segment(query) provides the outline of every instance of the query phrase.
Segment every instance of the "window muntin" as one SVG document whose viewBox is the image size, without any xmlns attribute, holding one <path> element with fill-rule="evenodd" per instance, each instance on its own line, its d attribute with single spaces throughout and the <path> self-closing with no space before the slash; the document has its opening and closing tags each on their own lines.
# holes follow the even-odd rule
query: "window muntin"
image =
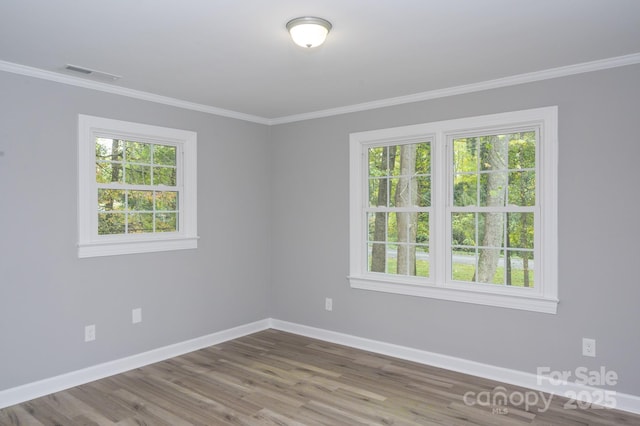
<svg viewBox="0 0 640 426">
<path fill-rule="evenodd" d="M 356 288 L 550 313 L 556 313 L 557 303 L 557 107 L 542 108 L 355 133 L 350 135 L 350 285 Z M 382 150 L 426 141 L 430 142 L 429 195 L 429 203 L 414 202 L 401 207 L 394 204 L 397 191 L 397 169 L 380 167 Z M 413 273 L 412 264 L 399 272 L 394 262 L 397 255 L 397 213 L 423 214 L 422 223 L 428 223 L 428 239 L 410 238 L 399 242 L 416 248 L 424 241 L 428 251 L 416 255 L 428 260 L 428 270 Z M 384 246 L 385 268 L 373 267 L 373 244 Z M 387 200 L 377 196 L 386 192 Z M 487 262 L 496 265 L 486 269 Z"/>
<path fill-rule="evenodd" d="M 197 248 L 197 136 L 194 132 L 89 116 L 79 115 L 79 247 L 78 256 L 85 257 Z"/>
</svg>

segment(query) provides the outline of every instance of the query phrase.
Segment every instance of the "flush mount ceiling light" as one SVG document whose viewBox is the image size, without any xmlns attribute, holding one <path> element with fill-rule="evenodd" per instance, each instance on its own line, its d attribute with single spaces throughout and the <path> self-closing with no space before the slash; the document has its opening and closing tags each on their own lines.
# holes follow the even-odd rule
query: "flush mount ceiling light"
<svg viewBox="0 0 640 426">
<path fill-rule="evenodd" d="M 331 23 L 325 19 L 314 17 L 300 17 L 287 22 L 286 27 L 295 43 L 301 47 L 310 48 L 316 47 L 322 44 L 325 40 L 327 35 L 332 27 Z"/>
</svg>

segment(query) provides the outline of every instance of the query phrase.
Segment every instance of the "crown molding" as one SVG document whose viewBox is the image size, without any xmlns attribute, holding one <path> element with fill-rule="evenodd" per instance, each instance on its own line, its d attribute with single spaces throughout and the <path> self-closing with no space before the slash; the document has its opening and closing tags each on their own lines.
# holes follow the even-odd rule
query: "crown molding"
<svg viewBox="0 0 640 426">
<path fill-rule="evenodd" d="M 315 119 L 405 104 L 441 98 L 493 89 L 584 73 L 631 65 L 640 63 L 640 53 L 633 54 L 577 64 L 517 75 L 475 83 L 434 90 L 403 96 L 390 98 L 324 110 L 276 118 L 268 121 L 270 125 L 275 125 Z"/>
<path fill-rule="evenodd" d="M 183 100 L 142 91 L 126 88 L 112 84 L 108 84 L 50 71 L 0 60 L 0 71 L 8 72 L 79 87 L 100 91 L 146 101 L 197 111 L 219 116 L 231 118 L 262 124 L 270 124 L 268 119 L 261 117 Z"/>
<path fill-rule="evenodd" d="M 587 62 L 528 73 L 521 74 L 475 83 L 428 91 L 402 96 L 305 113 L 286 116 L 271 119 L 224 109 L 123 87 L 94 81 L 0 60 L 0 71 L 8 72 L 109 93 L 167 105 L 250 122 L 267 125 L 276 125 L 327 117 L 441 98 L 499 88 L 585 73 L 636 64 L 640 64 L 640 52 L 627 55 Z"/>
</svg>

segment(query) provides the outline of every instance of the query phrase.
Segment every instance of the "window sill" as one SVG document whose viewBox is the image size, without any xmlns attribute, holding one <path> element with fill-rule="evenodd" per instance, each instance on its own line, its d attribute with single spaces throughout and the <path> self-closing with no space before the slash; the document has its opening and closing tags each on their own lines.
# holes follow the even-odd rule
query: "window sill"
<svg viewBox="0 0 640 426">
<path fill-rule="evenodd" d="M 415 284 L 400 280 L 381 279 L 376 277 L 350 276 L 348 279 L 352 288 L 376 291 L 413 296 L 468 303 L 552 314 L 557 314 L 558 299 L 549 298 L 536 294 L 527 295 L 483 290 L 457 287 L 445 287 L 441 285 L 425 284 Z"/>
<path fill-rule="evenodd" d="M 175 237 L 159 239 L 138 239 L 127 241 L 120 240 L 116 241 L 113 240 L 83 243 L 78 244 L 78 258 L 84 258 L 128 254 L 180 250 L 197 248 L 198 237 L 181 237 Z"/>
</svg>

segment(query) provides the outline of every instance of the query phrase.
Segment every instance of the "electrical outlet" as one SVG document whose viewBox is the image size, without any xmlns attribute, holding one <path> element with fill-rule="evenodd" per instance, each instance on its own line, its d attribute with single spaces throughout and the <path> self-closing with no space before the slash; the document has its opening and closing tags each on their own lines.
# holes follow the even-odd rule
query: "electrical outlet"
<svg viewBox="0 0 640 426">
<path fill-rule="evenodd" d="M 330 298 L 326 298 L 325 301 L 325 310 L 330 311 L 332 311 L 332 299 Z"/>
<path fill-rule="evenodd" d="M 132 310 L 132 324 L 140 323 L 142 321 L 142 317 L 141 308 L 136 308 Z"/>
<path fill-rule="evenodd" d="M 596 356 L 596 343 L 595 339 L 586 338 L 582 338 L 582 354 L 583 356 L 594 357 Z"/>
<path fill-rule="evenodd" d="M 95 341 L 96 337 L 96 326 L 94 325 L 89 325 L 85 326 L 85 342 Z"/>
</svg>

